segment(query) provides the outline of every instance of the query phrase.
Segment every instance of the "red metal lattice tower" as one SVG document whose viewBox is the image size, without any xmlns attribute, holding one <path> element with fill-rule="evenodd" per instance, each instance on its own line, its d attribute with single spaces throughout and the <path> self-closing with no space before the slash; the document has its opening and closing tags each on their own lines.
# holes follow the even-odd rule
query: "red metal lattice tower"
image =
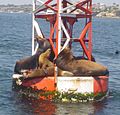
<svg viewBox="0 0 120 115">
<path fill-rule="evenodd" d="M 34 0 L 33 3 L 33 52 L 35 51 L 34 48 L 34 29 L 36 29 L 38 35 L 43 37 L 44 36 L 40 29 L 38 28 L 39 26 L 36 20 L 37 18 L 46 19 L 50 24 L 50 34 L 48 38 L 52 46 L 56 56 L 58 55 L 61 50 L 61 41 L 66 38 L 66 41 L 64 45 L 63 44 L 63 48 L 67 45 L 69 44 L 70 46 L 71 42 L 71 41 L 76 42 L 80 42 L 81 47 L 82 46 L 84 54 L 86 55 L 89 60 L 91 60 L 92 48 L 92 0 L 80 0 L 76 2 L 73 3 L 67 0 L 47 0 L 44 2 L 41 0 Z M 84 18 L 86 21 L 86 25 L 85 23 L 84 28 L 78 37 L 79 38 L 72 38 L 73 30 L 73 26 L 76 21 L 77 20 L 81 18 Z M 74 13 L 74 12 L 79 9 L 81 11 L 78 13 Z M 49 10 L 52 12 L 48 13 L 47 14 L 47 10 Z M 38 5 L 37 3 L 38 2 L 42 5 Z"/>
<path fill-rule="evenodd" d="M 34 39 L 35 37 L 35 33 L 37 33 L 37 35 L 45 38 L 49 40 L 55 54 L 55 57 L 67 46 L 71 47 L 72 42 L 79 42 L 83 50 L 83 56 L 86 56 L 90 61 L 92 57 L 92 0 L 79 0 L 75 2 L 71 2 L 70 0 L 44 0 L 44 2 L 41 0 L 33 0 L 33 28 L 32 47 L 32 54 L 34 54 L 37 50 L 38 44 L 37 46 Z M 82 31 L 77 38 L 73 38 L 73 26 L 77 20 L 82 19 L 80 18 L 85 19 L 85 24 Z M 40 26 L 37 21 L 38 18 L 44 19 L 48 21 L 50 25 L 50 32 L 48 37 L 47 38 L 41 29 Z M 58 74 L 55 74 L 55 79 L 57 75 Z M 77 12 L 75 11 L 79 10 L 79 12 Z M 62 48 L 61 46 L 62 43 Z M 56 71 L 55 73 L 57 73 Z"/>
</svg>

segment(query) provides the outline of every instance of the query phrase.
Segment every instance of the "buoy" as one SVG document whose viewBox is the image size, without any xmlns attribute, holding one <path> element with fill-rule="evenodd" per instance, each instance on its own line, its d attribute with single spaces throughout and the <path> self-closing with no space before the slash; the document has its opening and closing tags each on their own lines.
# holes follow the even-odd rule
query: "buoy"
<svg viewBox="0 0 120 115">
<path fill-rule="evenodd" d="M 48 0 L 45 2 L 39 2 L 39 0 L 33 1 L 33 11 L 32 16 L 33 22 L 32 20 L 33 25 L 32 32 L 32 56 L 22 60 L 16 62 L 16 66 L 15 66 L 13 78 L 14 88 L 19 87 L 17 88 L 23 89 L 23 94 L 32 93 L 39 98 L 53 100 L 66 101 L 82 102 L 90 100 L 96 100 L 101 99 L 107 95 L 108 89 L 109 73 L 106 67 L 98 64 L 93 57 L 92 52 L 92 0 L 75 1 L 57 0 L 53 2 L 52 0 Z M 59 56 L 68 46 L 72 52 L 73 42 L 79 43 L 83 52 L 81 57 L 82 59 L 78 58 L 72 55 L 70 59 L 74 58 L 75 69 L 74 67 L 67 58 L 68 55 L 66 54 L 62 57 Z M 74 25 L 80 19 L 84 19 L 85 23 L 82 30 L 78 37 L 75 38 L 73 35 Z M 42 19 L 46 21 L 50 24 L 49 36 L 46 36 L 40 27 L 40 25 L 37 21 L 38 19 Z M 43 59 L 41 59 L 46 57 L 47 63 L 41 62 Z M 61 67 L 61 62 L 63 64 Z M 47 12 L 49 9 L 49 13 Z M 35 36 L 37 33 L 37 37 Z"/>
</svg>

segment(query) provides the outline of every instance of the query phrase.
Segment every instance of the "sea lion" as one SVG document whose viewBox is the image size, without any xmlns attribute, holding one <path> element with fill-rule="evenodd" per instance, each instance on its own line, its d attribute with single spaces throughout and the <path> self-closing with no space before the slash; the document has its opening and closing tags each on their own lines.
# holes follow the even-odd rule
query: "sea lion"
<svg viewBox="0 0 120 115">
<path fill-rule="evenodd" d="M 39 56 L 39 66 L 40 68 L 44 68 L 44 69 L 48 67 L 52 67 L 53 66 L 54 68 L 54 65 L 49 59 L 51 53 L 51 49 L 47 49 L 46 51 Z"/>
<path fill-rule="evenodd" d="M 66 48 L 60 52 L 55 61 L 56 65 L 61 69 L 65 71 L 68 71 L 73 73 L 75 77 L 76 76 L 98 76 L 107 75 L 109 73 L 106 67 L 102 66 L 102 65 L 95 62 L 94 62 L 87 60 L 82 59 L 78 60 L 78 59 L 76 60 L 71 51 L 69 48 Z"/>
<path fill-rule="evenodd" d="M 54 65 L 49 59 L 49 57 L 51 53 L 51 49 L 47 49 L 46 51 L 42 53 L 39 57 L 39 67 L 30 72 L 28 72 L 30 73 L 25 75 L 24 73 L 25 76 L 23 77 L 27 78 L 34 77 L 38 77 L 53 76 L 54 74 Z"/>
<path fill-rule="evenodd" d="M 47 39 L 43 38 L 42 38 L 39 36 L 38 36 L 35 38 L 38 44 L 39 44 L 38 51 L 42 52 L 42 53 L 46 51 L 48 49 L 50 49 L 51 51 L 49 56 L 49 60 L 53 62 L 55 55 L 53 50 L 52 50 L 52 46 L 51 46 L 49 41 Z"/>
<path fill-rule="evenodd" d="M 19 74 L 21 74 L 21 70 L 25 70 L 36 69 L 34 68 L 38 67 L 39 63 L 39 56 L 48 49 L 50 49 L 48 48 L 52 49 L 50 44 L 48 40 L 44 38 L 42 38 L 38 36 L 36 37 L 36 41 L 37 41 L 39 46 L 37 51 L 35 55 L 34 53 L 34 55 L 20 60 L 16 62 L 14 69 L 14 73 Z M 53 61 L 54 57 L 55 56 L 53 51 L 51 49 L 51 53 L 49 57 L 50 60 Z"/>
<path fill-rule="evenodd" d="M 35 39 L 37 41 L 39 48 L 38 46 L 38 50 L 41 52 L 45 52 L 47 49 L 51 48 L 51 46 L 48 40 L 39 36 L 36 36 Z"/>
<path fill-rule="evenodd" d="M 22 70 L 26 70 L 35 69 L 38 65 L 38 61 L 37 61 L 40 54 L 38 53 L 32 56 L 28 57 L 27 57 L 18 61 L 17 60 L 14 68 L 14 73 L 18 74 L 22 74 L 21 73 Z"/>
<path fill-rule="evenodd" d="M 41 77 L 53 76 L 54 74 L 54 67 L 47 67 L 46 69 L 42 68 L 38 68 L 33 70 L 34 71 L 30 71 L 32 72 L 23 77 L 28 78 Z"/>
</svg>

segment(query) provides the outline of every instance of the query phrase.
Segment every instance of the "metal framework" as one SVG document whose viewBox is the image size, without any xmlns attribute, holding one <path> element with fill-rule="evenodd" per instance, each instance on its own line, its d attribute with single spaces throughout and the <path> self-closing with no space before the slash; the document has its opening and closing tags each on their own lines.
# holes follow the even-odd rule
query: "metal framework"
<svg viewBox="0 0 120 115">
<path fill-rule="evenodd" d="M 38 46 L 35 42 L 35 33 L 37 33 L 37 35 L 45 38 L 49 40 L 55 54 L 55 57 L 67 46 L 71 47 L 72 42 L 79 42 L 83 50 L 83 56 L 86 56 L 90 61 L 92 57 L 92 0 L 79 0 L 76 2 L 72 2 L 69 0 L 33 0 L 33 24 L 32 43 L 32 56 L 37 50 Z M 80 18 L 85 19 L 85 24 L 82 31 L 77 38 L 73 38 L 73 26 L 77 20 L 82 19 Z M 50 32 L 48 37 L 45 36 L 40 27 L 40 26 L 37 21 L 39 18 L 44 19 L 48 21 L 50 25 Z M 56 73 L 56 68 L 55 71 Z M 62 44 L 62 48 L 61 46 Z M 78 11 L 80 12 L 77 12 Z"/>
</svg>

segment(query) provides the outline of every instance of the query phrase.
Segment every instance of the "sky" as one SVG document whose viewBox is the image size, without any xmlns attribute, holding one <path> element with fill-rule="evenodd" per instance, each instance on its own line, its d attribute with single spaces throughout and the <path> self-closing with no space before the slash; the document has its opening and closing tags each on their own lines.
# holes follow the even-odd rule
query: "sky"
<svg viewBox="0 0 120 115">
<path fill-rule="evenodd" d="M 4 5 L 9 4 L 18 4 L 16 5 L 25 4 L 32 4 L 32 0 L 0 0 L 0 4 L 6 4 Z M 104 3 L 108 5 L 113 4 L 111 3 L 115 3 L 120 4 L 120 0 L 93 0 L 93 3 Z M 41 0 L 43 1 L 45 0 Z"/>
</svg>

